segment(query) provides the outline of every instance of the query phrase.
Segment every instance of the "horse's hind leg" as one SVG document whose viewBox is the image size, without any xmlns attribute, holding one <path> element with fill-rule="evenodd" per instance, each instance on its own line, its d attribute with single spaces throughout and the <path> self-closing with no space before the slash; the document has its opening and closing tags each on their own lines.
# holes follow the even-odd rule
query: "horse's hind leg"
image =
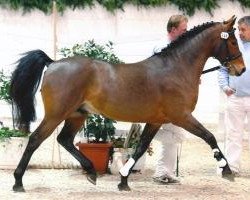
<svg viewBox="0 0 250 200">
<path fill-rule="evenodd" d="M 13 188 L 14 191 L 24 191 L 22 180 L 22 178 L 29 162 L 31 157 L 34 152 L 45 139 L 52 133 L 55 128 L 60 122 L 57 120 L 51 120 L 53 119 L 48 120 L 44 119 L 39 126 L 31 135 L 29 138 L 29 141 L 21 159 L 14 173 L 15 181 Z"/>
<path fill-rule="evenodd" d="M 120 170 L 121 177 L 121 181 L 118 185 L 118 188 L 121 192 L 122 190 L 129 191 L 130 189 L 127 181 L 129 174 L 130 174 L 133 167 L 137 161 L 146 151 L 150 143 L 161 126 L 161 124 L 146 124 L 144 129 L 140 138 L 140 140 L 133 155 Z"/>
<path fill-rule="evenodd" d="M 83 124 L 86 118 L 86 116 L 82 115 L 81 117 L 79 113 L 79 116 L 66 119 L 65 122 L 64 126 L 57 138 L 58 142 L 72 155 L 78 160 L 85 171 L 87 171 L 87 178 L 91 183 L 96 184 L 96 172 L 92 163 L 92 162 L 79 151 L 77 149 L 74 145 L 73 142 L 76 134 Z"/>
<path fill-rule="evenodd" d="M 223 169 L 222 172 L 222 177 L 232 181 L 234 180 L 234 175 L 233 175 L 231 170 L 226 159 L 218 146 L 216 139 L 212 133 L 210 132 L 204 127 L 191 115 L 189 115 L 185 120 L 181 122 L 180 126 L 188 131 L 193 134 L 201 138 L 207 143 L 209 144 L 212 149 L 214 154 L 214 158 L 217 160 L 219 167 Z"/>
</svg>

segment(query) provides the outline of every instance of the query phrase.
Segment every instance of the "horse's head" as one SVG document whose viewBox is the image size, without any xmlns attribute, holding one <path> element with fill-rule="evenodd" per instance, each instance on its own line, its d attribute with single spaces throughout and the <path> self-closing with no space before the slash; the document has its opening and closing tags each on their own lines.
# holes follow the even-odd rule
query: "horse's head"
<svg viewBox="0 0 250 200">
<path fill-rule="evenodd" d="M 223 22 L 222 25 L 222 30 L 220 34 L 220 41 L 216 46 L 216 51 L 215 58 L 217 58 L 224 66 L 228 68 L 229 72 L 230 75 L 234 75 L 239 76 L 245 71 L 245 67 L 243 59 L 240 51 L 238 45 L 237 40 L 234 34 L 235 28 L 233 28 L 233 26 L 236 20 L 236 16 L 232 16 L 229 20 Z"/>
</svg>

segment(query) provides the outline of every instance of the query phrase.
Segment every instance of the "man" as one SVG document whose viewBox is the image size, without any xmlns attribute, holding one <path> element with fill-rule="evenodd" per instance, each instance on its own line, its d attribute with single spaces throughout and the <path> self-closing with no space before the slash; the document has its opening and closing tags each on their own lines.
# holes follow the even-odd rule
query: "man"
<svg viewBox="0 0 250 200">
<path fill-rule="evenodd" d="M 153 176 L 153 181 L 163 184 L 179 183 L 180 182 L 175 175 L 175 172 L 177 160 L 177 155 L 178 147 L 179 143 L 183 140 L 184 136 L 180 128 L 170 123 L 162 125 L 162 127 L 156 135 L 155 139 L 162 142 L 162 149 L 160 153 L 158 161 L 157 160 L 156 170 Z M 164 48 L 167 44 L 176 39 L 182 34 L 186 32 L 188 20 L 185 16 L 181 15 L 174 15 L 169 18 L 167 25 L 168 41 L 164 44 Z M 157 48 L 155 49 L 159 50 L 162 48 Z"/>
<path fill-rule="evenodd" d="M 240 169 L 240 158 L 242 150 L 242 144 L 244 129 L 244 125 L 246 118 L 248 122 L 248 130 L 250 130 L 250 16 L 246 16 L 239 19 L 238 24 L 238 34 L 236 33 L 240 50 L 243 56 L 244 61 L 246 66 L 246 72 L 238 77 L 234 77 L 229 75 L 227 69 L 223 67 L 219 71 L 218 77 L 219 85 L 224 92 L 227 96 L 227 103 L 225 113 L 226 145 L 225 151 L 225 155 L 228 161 L 230 167 L 235 175 L 239 175 Z"/>
</svg>

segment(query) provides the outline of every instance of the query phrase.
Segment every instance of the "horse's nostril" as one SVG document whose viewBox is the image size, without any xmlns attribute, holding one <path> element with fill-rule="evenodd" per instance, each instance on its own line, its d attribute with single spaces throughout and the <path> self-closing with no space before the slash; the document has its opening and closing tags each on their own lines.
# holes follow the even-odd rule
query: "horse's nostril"
<svg viewBox="0 0 250 200">
<path fill-rule="evenodd" d="M 236 73 L 236 76 L 239 76 L 243 74 L 246 70 L 245 66 L 241 71 L 242 72 Z"/>
<path fill-rule="evenodd" d="M 246 70 L 246 68 L 244 67 L 241 72 L 241 74 L 245 72 Z"/>
</svg>

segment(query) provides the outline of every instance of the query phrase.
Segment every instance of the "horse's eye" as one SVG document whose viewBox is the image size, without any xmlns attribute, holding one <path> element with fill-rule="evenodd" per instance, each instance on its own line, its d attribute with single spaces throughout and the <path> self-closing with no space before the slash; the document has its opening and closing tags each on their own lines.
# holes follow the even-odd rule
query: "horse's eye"
<svg viewBox="0 0 250 200">
<path fill-rule="evenodd" d="M 237 44 L 237 41 L 233 41 L 230 43 L 234 46 L 238 45 Z"/>
</svg>

